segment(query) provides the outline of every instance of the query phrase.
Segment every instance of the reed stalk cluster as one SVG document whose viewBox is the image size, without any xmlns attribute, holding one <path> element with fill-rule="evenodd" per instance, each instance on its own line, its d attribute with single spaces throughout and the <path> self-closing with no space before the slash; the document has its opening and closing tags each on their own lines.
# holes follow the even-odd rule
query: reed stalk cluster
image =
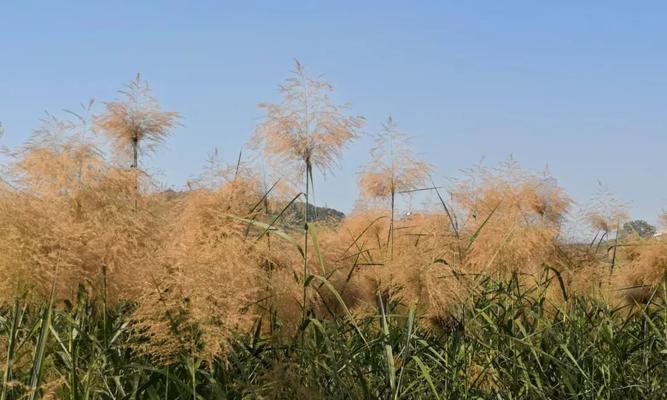
<svg viewBox="0 0 667 400">
<path fill-rule="evenodd" d="M 549 173 L 530 173 L 511 160 L 495 168 L 475 168 L 463 179 L 445 188 L 434 184 L 435 167 L 416 156 L 392 117 L 379 129 L 369 164 L 359 172 L 360 197 L 354 210 L 340 221 L 321 220 L 311 211 L 316 172 L 330 173 L 342 159 L 344 149 L 361 134 L 365 119 L 349 114 L 349 107 L 334 105 L 329 83 L 310 77 L 297 61 L 292 76 L 280 87 L 281 103 L 259 105 L 266 112 L 249 145 L 263 156 L 257 165 L 241 157 L 229 166 L 211 158 L 207 170 L 184 191 L 165 190 L 143 167 L 142 155 L 157 149 L 178 125 L 179 114 L 163 110 L 140 75 L 121 92 L 121 99 L 105 103 L 98 112 L 93 102 L 67 120 L 49 116 L 24 145 L 7 151 L 0 189 L 0 326 L 3 400 L 25 398 L 377 398 L 489 398 L 513 393 L 520 398 L 660 398 L 666 396 L 667 350 L 666 310 L 667 242 L 661 237 L 618 236 L 618 228 L 627 217 L 621 204 L 602 200 L 582 216 L 596 232 L 592 241 L 564 241 L 564 223 L 573 216 L 572 201 Z M 415 195 L 430 197 L 432 205 L 405 214 L 398 200 Z M 298 205 L 304 214 L 301 225 L 290 224 L 286 216 Z M 258 171 L 268 167 L 268 189 Z M 285 183 L 291 191 L 278 190 Z"/>
</svg>

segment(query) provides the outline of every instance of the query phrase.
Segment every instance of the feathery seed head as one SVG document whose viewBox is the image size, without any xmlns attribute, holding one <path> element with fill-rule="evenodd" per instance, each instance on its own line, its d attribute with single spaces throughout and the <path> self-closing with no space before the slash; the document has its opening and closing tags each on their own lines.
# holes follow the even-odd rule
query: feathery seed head
<svg viewBox="0 0 667 400">
<path fill-rule="evenodd" d="M 157 99 L 153 95 L 151 89 L 138 73 L 136 78 L 128 84 L 124 90 L 119 91 L 123 99 L 106 103 L 106 111 L 95 118 L 96 127 L 109 137 L 112 143 L 115 153 L 122 158 L 131 157 L 134 151 L 133 167 L 137 167 L 136 162 L 136 152 L 145 153 L 151 151 L 158 145 L 162 143 L 171 130 L 176 126 L 179 113 L 162 111 Z"/>
<path fill-rule="evenodd" d="M 295 60 L 295 69 L 292 76 L 279 88 L 283 100 L 277 104 L 260 103 L 260 108 L 264 109 L 266 113 L 264 120 L 257 128 L 251 143 L 253 147 L 262 151 L 267 161 L 274 167 L 275 171 L 281 171 L 278 176 L 291 176 L 284 173 L 286 168 L 298 176 L 302 176 L 312 168 L 324 173 L 329 172 L 340 159 L 346 145 L 358 136 L 358 132 L 365 122 L 363 117 L 346 115 L 347 106 L 333 105 L 328 95 L 334 90 L 332 86 L 320 79 L 309 77 L 300 63 Z"/>
<path fill-rule="evenodd" d="M 408 146 L 408 137 L 398 130 L 396 123 L 389 117 L 382 130 L 376 137 L 374 146 L 371 151 L 371 163 L 360 172 L 359 183 L 363 198 L 369 199 L 386 199 L 397 193 L 421 188 L 427 181 L 432 168 L 431 164 L 415 159 Z"/>
</svg>

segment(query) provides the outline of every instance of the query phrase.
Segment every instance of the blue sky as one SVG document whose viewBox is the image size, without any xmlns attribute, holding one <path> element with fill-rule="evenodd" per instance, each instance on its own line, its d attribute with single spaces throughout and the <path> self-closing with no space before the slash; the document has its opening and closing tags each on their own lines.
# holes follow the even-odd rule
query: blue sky
<svg viewBox="0 0 667 400">
<path fill-rule="evenodd" d="M 115 98 L 115 91 L 140 71 L 154 88 L 165 109 L 180 111 L 185 118 L 165 147 L 146 162 L 148 167 L 161 171 L 161 179 L 177 188 L 198 172 L 208 153 L 217 146 L 224 157 L 232 162 L 262 116 L 255 104 L 277 100 L 277 87 L 287 75 L 295 56 L 313 73 L 323 73 L 336 88 L 335 100 L 352 104 L 354 113 L 368 117 L 367 133 L 374 132 L 389 114 L 414 138 L 415 151 L 437 166 L 440 181 L 461 176 L 460 170 L 476 164 L 483 156 L 487 165 L 493 165 L 512 154 L 524 166 L 537 171 L 547 166 L 575 200 L 584 204 L 600 180 L 623 201 L 631 202 L 631 215 L 657 223 L 657 214 L 667 206 L 667 156 L 667 2 L 661 1 L 486 1 L 333 1 L 329 2 L 253 1 L 100 1 L 4 1 L 0 6 L 0 118 L 6 130 L 2 145 L 21 143 L 37 125 L 43 112 L 71 109 L 93 97 L 101 101 Z M 369 140 L 365 138 L 352 145 L 337 173 L 318 185 L 319 202 L 348 211 L 356 198 L 354 174 L 367 160 Z"/>
</svg>

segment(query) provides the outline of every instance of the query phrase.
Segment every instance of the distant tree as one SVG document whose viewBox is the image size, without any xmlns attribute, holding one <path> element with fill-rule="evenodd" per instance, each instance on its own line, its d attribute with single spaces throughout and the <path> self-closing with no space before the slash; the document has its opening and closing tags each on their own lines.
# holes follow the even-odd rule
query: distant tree
<svg viewBox="0 0 667 400">
<path fill-rule="evenodd" d="M 656 234 L 656 227 L 650 224 L 643 220 L 634 220 L 629 222 L 628 222 L 623 225 L 623 232 L 626 234 L 637 234 L 641 237 L 648 237 L 652 236 Z"/>
</svg>

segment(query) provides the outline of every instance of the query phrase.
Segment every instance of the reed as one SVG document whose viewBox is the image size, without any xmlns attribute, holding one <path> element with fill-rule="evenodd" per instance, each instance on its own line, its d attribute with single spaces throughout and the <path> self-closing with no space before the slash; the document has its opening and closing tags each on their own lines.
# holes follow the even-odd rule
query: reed
<svg viewBox="0 0 667 400">
<path fill-rule="evenodd" d="M 314 175 L 333 172 L 347 145 L 359 135 L 364 121 L 330 99 L 332 86 L 308 75 L 297 61 L 293 75 L 282 85 L 280 103 L 261 105 L 266 113 L 250 142 L 271 168 L 272 185 L 264 185 L 258 166 L 241 155 L 227 165 L 214 154 L 202 174 L 181 191 L 163 190 L 155 178 L 139 170 L 141 154 L 155 149 L 176 126 L 178 114 L 162 111 L 142 79 L 135 80 L 98 114 L 92 101 L 79 113 L 47 117 L 27 143 L 7 151 L 0 184 L 0 318 L 1 400 L 56 399 L 361 398 L 413 398 L 658 399 L 667 397 L 667 246 L 664 238 L 613 234 L 626 218 L 622 205 L 608 196 L 596 195 L 593 207 L 577 216 L 566 193 L 549 174 L 528 172 L 512 159 L 495 168 L 475 168 L 449 187 L 438 186 L 429 179 L 434 167 L 416 157 L 393 119 L 389 119 L 376 139 L 370 163 L 359 174 L 360 197 L 354 211 L 340 220 L 316 221 L 312 214 Z M 592 225 L 592 240 L 574 242 L 563 239 L 567 220 L 579 217 Z M 405 215 L 395 198 L 421 189 L 435 203 Z M 292 183 L 297 192 L 286 198 L 278 192 L 279 181 Z M 303 226 L 293 224 L 289 216 L 303 204 Z M 101 142 L 93 130 L 103 131 L 110 143 Z M 129 167 L 119 162 L 119 157 L 129 159 Z"/>
<path fill-rule="evenodd" d="M 288 177 L 303 181 L 304 211 L 304 223 L 303 246 L 304 256 L 302 281 L 303 285 L 303 323 L 306 319 L 307 310 L 308 248 L 308 240 L 310 195 L 314 185 L 313 170 L 324 173 L 330 172 L 339 160 L 346 145 L 356 137 L 364 121 L 363 117 L 346 115 L 346 106 L 335 106 L 329 97 L 334 87 L 320 79 L 312 78 L 307 75 L 303 66 L 299 61 L 295 60 L 292 75 L 280 88 L 282 102 L 278 104 L 263 103 L 259 106 L 267 112 L 264 120 L 258 127 L 253 138 L 254 147 L 260 149 L 268 162 L 278 171 L 288 171 Z M 283 173 L 275 172 L 276 176 L 283 177 Z"/>
</svg>

